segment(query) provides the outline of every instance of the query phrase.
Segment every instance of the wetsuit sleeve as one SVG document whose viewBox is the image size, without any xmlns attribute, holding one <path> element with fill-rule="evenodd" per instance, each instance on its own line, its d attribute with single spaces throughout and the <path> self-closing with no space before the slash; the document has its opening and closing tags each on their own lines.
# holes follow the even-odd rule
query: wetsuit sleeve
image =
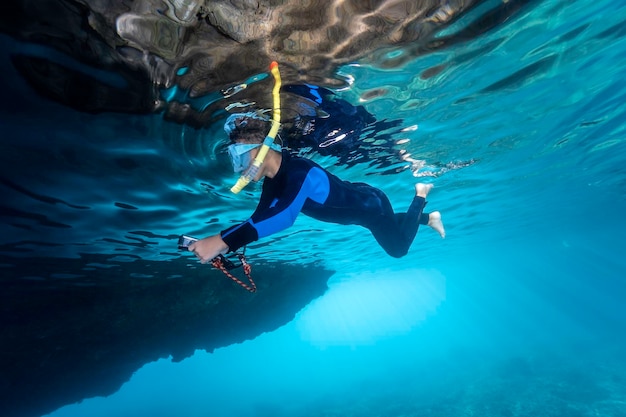
<svg viewBox="0 0 626 417">
<path fill-rule="evenodd" d="M 234 251 L 254 241 L 258 240 L 259 236 L 257 230 L 252 226 L 251 219 L 244 222 L 224 230 L 220 234 L 222 239 L 228 246 L 230 251 Z M 272 199 L 266 198 L 264 202 L 263 193 L 258 205 L 254 213 L 261 212 L 269 208 L 269 203 Z"/>
<path fill-rule="evenodd" d="M 316 203 L 323 204 L 329 195 L 329 179 L 324 170 L 318 167 L 307 166 L 308 169 L 294 169 L 287 173 L 284 189 L 277 189 L 279 182 L 271 180 L 268 185 L 264 184 L 263 194 L 257 208 L 249 220 L 239 225 L 229 228 L 221 233 L 221 237 L 232 252 L 251 242 L 283 230 L 291 226 L 308 198 Z"/>
</svg>

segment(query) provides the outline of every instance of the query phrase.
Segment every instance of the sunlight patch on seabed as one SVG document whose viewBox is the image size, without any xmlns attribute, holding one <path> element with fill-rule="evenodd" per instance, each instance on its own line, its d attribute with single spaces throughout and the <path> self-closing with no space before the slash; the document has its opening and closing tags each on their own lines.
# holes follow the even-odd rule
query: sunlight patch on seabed
<svg viewBox="0 0 626 417">
<path fill-rule="evenodd" d="M 439 272 L 434 270 L 414 269 L 399 271 L 385 270 L 351 274 L 335 278 L 329 284 L 329 290 L 324 296 L 314 301 L 296 317 L 295 324 L 302 339 L 318 347 L 372 345 L 378 340 L 408 333 L 436 311 L 437 307 L 446 299 L 445 277 Z"/>
</svg>

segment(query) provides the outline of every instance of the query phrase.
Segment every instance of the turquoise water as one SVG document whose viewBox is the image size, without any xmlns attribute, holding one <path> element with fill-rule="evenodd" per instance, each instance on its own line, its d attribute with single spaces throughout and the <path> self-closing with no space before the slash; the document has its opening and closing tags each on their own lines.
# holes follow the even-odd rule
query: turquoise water
<svg viewBox="0 0 626 417">
<path fill-rule="evenodd" d="M 383 176 L 383 168 L 359 165 L 349 168 L 334 165 L 333 157 L 312 157 L 345 179 L 366 181 L 386 191 L 397 210 L 408 208 L 415 181 L 434 182 L 428 209 L 442 211 L 447 232 L 446 240 L 422 228 L 408 256 L 398 260 L 389 258 L 362 229 L 322 223 L 301 216 L 289 231 L 249 247 L 250 259 L 304 263 L 319 260 L 335 272 L 328 292 L 301 311 L 293 321 L 274 332 L 209 353 L 201 351 L 178 363 L 166 358 L 140 368 L 117 392 L 105 398 L 91 398 L 48 414 L 55 417 L 105 416 L 626 416 L 626 308 L 626 220 L 626 83 L 622 77 L 626 68 L 626 3 L 613 1 L 537 2 L 520 15 L 481 37 L 412 59 L 397 69 L 379 69 L 404 51 L 388 51 L 341 69 L 341 75 L 355 80 L 350 88 L 338 92 L 346 100 L 364 105 L 379 119 L 402 119 L 406 130 L 395 135 L 420 168 Z M 25 156 L 30 164 L 14 167 L 8 190 L 24 187 L 30 191 L 10 198 L 27 213 L 46 213 L 45 218 L 22 216 L 23 221 L 69 223 L 60 245 L 58 235 L 35 228 L 3 227 L 3 243 L 48 256 L 71 257 L 79 253 L 120 253 L 119 258 L 165 261 L 179 257 L 172 237 L 182 233 L 201 235 L 217 232 L 228 221 L 245 219 L 254 208 L 259 189 L 252 188 L 239 198 L 227 192 L 234 179 L 224 156 L 216 151 L 216 142 L 223 139 L 219 124 L 199 131 L 164 121 L 161 116 L 85 115 L 36 98 L 3 59 L 4 95 L 15 99 L 2 105 L 2 132 L 17 132 L 18 141 L 3 135 L 3 164 Z M 55 205 L 34 196 L 56 196 Z M 5 39 L 6 49 L 18 48 Z"/>
</svg>

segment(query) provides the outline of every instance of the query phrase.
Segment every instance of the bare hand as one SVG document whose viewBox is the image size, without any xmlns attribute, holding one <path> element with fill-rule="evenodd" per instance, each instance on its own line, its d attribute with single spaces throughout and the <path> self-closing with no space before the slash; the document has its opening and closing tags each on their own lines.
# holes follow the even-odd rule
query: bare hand
<svg viewBox="0 0 626 417">
<path fill-rule="evenodd" d="M 207 263 L 219 255 L 227 253 L 229 249 L 228 245 L 224 242 L 219 234 L 218 234 L 197 241 L 191 244 L 188 249 L 196 255 L 200 259 L 201 263 Z"/>
</svg>

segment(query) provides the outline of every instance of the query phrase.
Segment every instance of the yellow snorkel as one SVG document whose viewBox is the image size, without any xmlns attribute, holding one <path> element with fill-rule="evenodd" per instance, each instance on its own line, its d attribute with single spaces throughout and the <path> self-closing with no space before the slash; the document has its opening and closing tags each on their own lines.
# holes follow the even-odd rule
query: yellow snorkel
<svg viewBox="0 0 626 417">
<path fill-rule="evenodd" d="M 256 157 L 252 163 L 241 176 L 235 185 L 230 190 L 237 195 L 249 182 L 255 178 L 270 148 L 274 141 L 279 129 L 281 120 L 280 99 L 281 78 L 277 62 L 273 61 L 270 66 L 270 70 L 274 78 L 275 83 L 272 91 L 273 101 L 273 110 L 271 123 L 271 128 L 262 145 Z"/>
</svg>

